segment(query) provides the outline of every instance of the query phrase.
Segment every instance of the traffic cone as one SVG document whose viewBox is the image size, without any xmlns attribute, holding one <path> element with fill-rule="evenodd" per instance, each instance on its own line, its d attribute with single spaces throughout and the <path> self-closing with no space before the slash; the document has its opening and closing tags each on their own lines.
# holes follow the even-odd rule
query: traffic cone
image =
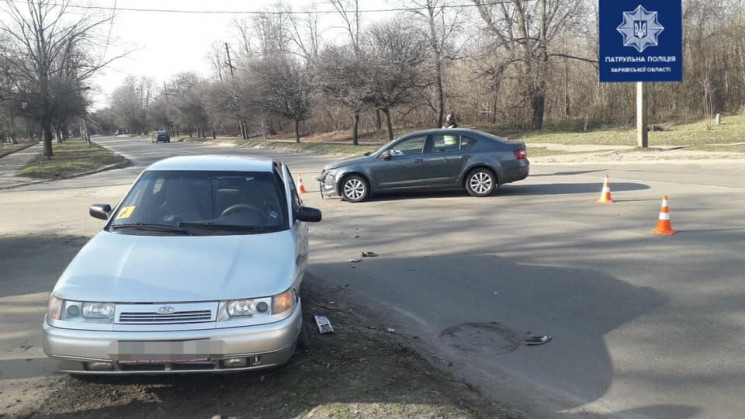
<svg viewBox="0 0 745 419">
<path fill-rule="evenodd" d="M 595 202 L 602 203 L 613 203 L 614 201 L 612 200 L 609 182 L 609 175 L 606 174 L 603 186 L 601 193 L 601 197 Z"/>
<path fill-rule="evenodd" d="M 657 226 L 652 232 L 655 234 L 669 235 L 673 235 L 677 233 L 677 231 L 672 229 L 669 211 L 668 204 L 668 196 L 664 194 L 663 198 Z"/>
<path fill-rule="evenodd" d="M 307 191 L 304 186 L 303 181 L 301 176 L 299 174 L 299 191 L 301 194 L 305 194 Z"/>
</svg>

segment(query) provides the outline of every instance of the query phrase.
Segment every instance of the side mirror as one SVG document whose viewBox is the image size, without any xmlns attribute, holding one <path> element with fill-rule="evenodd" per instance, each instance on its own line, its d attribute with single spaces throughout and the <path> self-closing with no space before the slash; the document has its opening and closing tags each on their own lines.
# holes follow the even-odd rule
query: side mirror
<svg viewBox="0 0 745 419">
<path fill-rule="evenodd" d="M 391 152 L 387 150 L 382 153 L 381 152 L 380 158 L 384 159 L 385 160 L 389 160 L 391 157 Z"/>
<path fill-rule="evenodd" d="M 108 220 L 112 210 L 111 206 L 108 204 L 94 204 L 90 206 L 89 213 L 92 217 L 103 220 Z"/>
<path fill-rule="evenodd" d="M 322 219 L 322 212 L 319 210 L 314 208 L 301 206 L 298 211 L 296 218 L 298 221 L 309 222 L 320 222 Z"/>
<path fill-rule="evenodd" d="M 365 151 L 364 156 L 368 156 L 372 153 L 369 152 L 366 152 Z"/>
</svg>

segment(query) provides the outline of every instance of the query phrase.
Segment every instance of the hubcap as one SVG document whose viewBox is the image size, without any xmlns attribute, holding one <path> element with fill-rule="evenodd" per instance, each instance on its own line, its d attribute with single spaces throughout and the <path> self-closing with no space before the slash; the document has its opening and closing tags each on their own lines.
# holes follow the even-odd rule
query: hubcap
<svg viewBox="0 0 745 419">
<path fill-rule="evenodd" d="M 479 194 L 484 194 L 488 192 L 492 186 L 492 181 L 491 177 L 487 173 L 481 172 L 477 172 L 470 178 L 469 183 L 470 188 L 475 192 Z"/>
<path fill-rule="evenodd" d="M 347 198 L 354 200 L 359 200 L 364 196 L 365 192 L 365 187 L 364 183 L 360 180 L 355 178 L 356 179 L 351 179 L 345 182 L 344 187 L 344 193 Z"/>
</svg>

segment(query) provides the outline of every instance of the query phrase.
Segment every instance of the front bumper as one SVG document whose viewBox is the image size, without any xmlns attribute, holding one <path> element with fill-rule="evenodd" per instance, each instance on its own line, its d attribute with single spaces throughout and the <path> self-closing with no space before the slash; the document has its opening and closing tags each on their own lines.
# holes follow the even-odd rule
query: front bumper
<svg viewBox="0 0 745 419">
<path fill-rule="evenodd" d="M 302 326 L 301 307 L 299 303 L 291 316 L 281 321 L 269 324 L 241 327 L 217 329 L 173 331 L 110 332 L 64 329 L 43 324 L 44 351 L 48 356 L 60 360 L 60 371 L 78 374 L 145 374 L 211 372 L 227 372 L 268 368 L 286 363 L 294 353 L 296 341 Z M 130 354 L 123 354 L 121 350 L 123 342 L 128 347 L 161 348 L 176 344 L 190 348 L 210 348 L 204 353 L 196 352 L 192 355 L 179 354 L 178 359 L 168 359 L 170 354 L 162 352 L 152 356 L 145 353 L 135 357 Z M 224 360 L 246 358 L 245 365 L 227 366 Z M 111 364 L 110 368 L 91 370 L 90 362 Z"/>
<path fill-rule="evenodd" d="M 336 179 L 327 172 L 321 172 L 323 173 L 315 178 L 319 183 L 319 189 L 322 197 L 341 197 L 336 180 Z"/>
</svg>

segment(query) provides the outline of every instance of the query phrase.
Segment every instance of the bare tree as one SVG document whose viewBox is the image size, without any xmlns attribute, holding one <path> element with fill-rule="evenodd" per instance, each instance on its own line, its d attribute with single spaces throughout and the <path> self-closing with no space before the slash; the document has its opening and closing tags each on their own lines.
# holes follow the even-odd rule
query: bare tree
<svg viewBox="0 0 745 419">
<path fill-rule="evenodd" d="M 522 66 L 521 72 L 526 81 L 526 94 L 532 114 L 532 129 L 541 129 L 543 124 L 552 42 L 571 21 L 576 19 L 584 0 L 511 0 L 496 2 L 485 0 L 472 0 L 489 32 L 493 35 L 500 48 L 503 48 L 510 57 L 510 61 L 520 62 Z"/>
<path fill-rule="evenodd" d="M 353 113 L 354 120 L 353 133 L 353 144 L 358 146 L 360 113 L 368 106 L 365 101 L 367 90 L 368 72 L 366 60 L 361 52 L 355 53 L 349 51 L 350 47 L 329 47 L 322 52 L 316 64 L 316 82 L 322 93 L 328 98 L 339 103 Z"/>
<path fill-rule="evenodd" d="M 444 78 L 444 67 L 447 61 L 455 58 L 455 52 L 453 47 L 454 37 L 460 27 L 460 9 L 456 9 L 448 15 L 448 0 L 410 0 L 411 10 L 427 27 L 428 43 L 431 53 L 431 59 L 433 67 L 435 93 L 437 105 L 436 110 L 436 123 L 439 128 L 443 123 L 446 96 Z"/>
<path fill-rule="evenodd" d="M 367 79 L 366 102 L 383 112 L 386 118 L 388 136 L 389 140 L 393 140 L 393 130 L 390 112 L 394 107 L 411 102 L 415 91 L 422 87 L 422 65 L 427 58 L 426 39 L 423 34 L 407 24 L 402 20 L 394 20 L 374 25 L 370 32 L 369 58 L 367 66 L 370 72 Z"/>
<path fill-rule="evenodd" d="M 91 55 L 95 47 L 96 29 L 110 19 L 95 19 L 86 14 L 74 15 L 68 12 L 69 0 L 43 0 L 25 1 L 5 0 L 7 17 L 0 22 L 0 32 L 4 33 L 10 41 L 6 47 L 13 55 L 10 72 L 17 83 L 17 91 L 11 92 L 19 102 L 27 103 L 25 114 L 40 124 L 43 132 L 44 154 L 48 159 L 52 157 L 52 141 L 54 125 L 63 124 L 66 119 L 74 115 L 82 116 L 85 112 L 85 93 L 88 88 L 87 82 L 98 70 L 118 57 L 107 59 L 94 59 Z M 70 98 L 74 98 L 77 104 L 70 103 Z"/>
<path fill-rule="evenodd" d="M 256 62 L 252 66 L 252 72 L 259 84 L 258 88 L 261 95 L 260 105 L 269 113 L 293 120 L 294 122 L 296 142 L 300 142 L 300 123 L 311 115 L 311 75 L 307 68 L 287 54 L 274 54 Z"/>
</svg>

